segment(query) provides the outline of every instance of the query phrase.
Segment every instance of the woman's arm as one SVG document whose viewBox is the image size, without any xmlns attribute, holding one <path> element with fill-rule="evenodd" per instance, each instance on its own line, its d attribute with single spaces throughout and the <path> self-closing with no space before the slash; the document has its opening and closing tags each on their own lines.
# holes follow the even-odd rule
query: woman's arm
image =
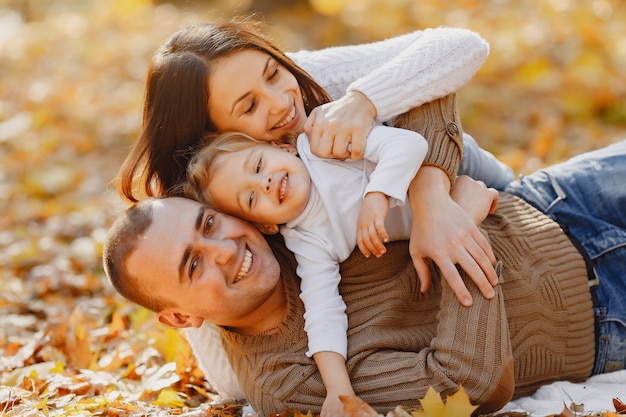
<svg viewBox="0 0 626 417">
<path fill-rule="evenodd" d="M 358 91 L 365 95 L 374 106 L 377 121 L 386 121 L 414 107 L 451 93 L 467 83 L 483 64 L 489 54 L 489 45 L 480 35 L 467 29 L 439 27 L 418 31 L 376 42 L 365 44 L 333 47 L 314 51 L 299 51 L 288 55 L 314 78 L 336 100 L 350 91 Z"/>
<path fill-rule="evenodd" d="M 317 51 L 302 51 L 289 55 L 326 89 L 335 101 L 319 106 L 312 111 L 304 127 L 310 139 L 313 153 L 322 157 L 347 158 L 358 159 L 362 158 L 365 146 L 365 139 L 375 121 L 386 121 L 410 109 L 455 91 L 466 83 L 482 65 L 489 52 L 488 43 L 477 34 L 466 29 L 438 28 L 414 32 L 374 43 L 330 48 Z"/>
</svg>

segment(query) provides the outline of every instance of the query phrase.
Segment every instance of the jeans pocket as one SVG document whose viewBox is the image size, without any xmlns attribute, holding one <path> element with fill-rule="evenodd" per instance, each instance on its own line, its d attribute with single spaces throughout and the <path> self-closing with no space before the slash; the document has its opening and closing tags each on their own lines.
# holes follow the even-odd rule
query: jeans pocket
<svg viewBox="0 0 626 417">
<path fill-rule="evenodd" d="M 626 364 L 626 325 L 623 321 L 616 319 L 604 318 L 599 322 L 598 350 L 596 353 L 596 359 L 594 367 L 593 374 L 606 373 L 624 369 Z"/>
</svg>

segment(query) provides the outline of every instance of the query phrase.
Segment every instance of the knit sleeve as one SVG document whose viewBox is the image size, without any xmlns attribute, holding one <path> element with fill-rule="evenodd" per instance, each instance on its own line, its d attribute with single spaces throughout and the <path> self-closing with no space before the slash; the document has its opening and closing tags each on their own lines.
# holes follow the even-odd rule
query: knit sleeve
<svg viewBox="0 0 626 417">
<path fill-rule="evenodd" d="M 479 34 L 466 29 L 441 27 L 418 31 L 381 41 L 365 44 L 334 47 L 315 51 L 299 51 L 288 55 L 327 90 L 333 99 L 339 98 L 349 91 L 356 90 L 366 95 L 374 105 L 377 111 L 377 120 L 381 122 L 386 121 L 410 109 L 455 91 L 469 81 L 483 64 L 489 54 L 489 45 Z"/>
<path fill-rule="evenodd" d="M 458 110 L 456 92 L 414 108 L 398 116 L 394 121 L 394 126 L 418 132 L 428 141 L 428 150 L 423 165 L 435 166 L 443 170 L 448 176 L 451 186 L 455 183 L 458 169 L 463 153 L 463 135 L 462 126 Z"/>
</svg>

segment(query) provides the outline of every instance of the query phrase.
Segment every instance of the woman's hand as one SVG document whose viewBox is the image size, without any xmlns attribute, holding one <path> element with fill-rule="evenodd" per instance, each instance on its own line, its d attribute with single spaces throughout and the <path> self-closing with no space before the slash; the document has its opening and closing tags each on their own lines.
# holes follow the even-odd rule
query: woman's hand
<svg viewBox="0 0 626 417">
<path fill-rule="evenodd" d="M 374 125 L 374 121 L 377 113 L 375 107 L 365 95 L 357 91 L 351 91 L 339 99 L 322 105 L 312 110 L 304 126 L 304 131 L 308 135 L 312 152 L 319 157 L 333 158 L 342 160 L 349 158 L 356 160 L 362 159 L 364 152 L 367 137 Z"/>
<path fill-rule="evenodd" d="M 430 285 L 430 273 L 426 258 L 432 259 L 440 269 L 443 277 L 447 281 L 462 304 L 468 306 L 472 304 L 472 299 L 457 269 L 457 265 L 465 271 L 486 298 L 492 298 L 495 294 L 493 287 L 499 281 L 493 266 L 497 260 L 486 238 L 480 233 L 473 220 L 460 205 L 453 201 L 449 193 L 449 181 L 447 175 L 437 167 L 423 166 L 418 172 L 409 189 L 409 198 L 413 215 L 413 220 L 410 243 L 410 253 L 420 280 L 422 293 L 427 291 Z"/>
<path fill-rule="evenodd" d="M 463 208 L 465 212 L 469 215 L 476 225 L 480 224 L 490 214 L 494 213 L 498 205 L 499 197 L 498 191 L 492 188 L 487 188 L 485 184 L 481 181 L 477 181 L 467 176 L 458 177 L 450 195 L 453 200 Z"/>
</svg>

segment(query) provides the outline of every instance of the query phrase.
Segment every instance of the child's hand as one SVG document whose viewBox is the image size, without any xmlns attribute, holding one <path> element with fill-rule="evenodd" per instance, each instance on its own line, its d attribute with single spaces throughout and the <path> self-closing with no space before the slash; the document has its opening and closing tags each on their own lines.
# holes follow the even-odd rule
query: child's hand
<svg viewBox="0 0 626 417">
<path fill-rule="evenodd" d="M 478 226 L 488 215 L 494 213 L 498 205 L 499 195 L 495 189 L 486 187 L 484 183 L 475 180 L 467 176 L 461 176 L 457 178 L 456 183 L 450 194 L 453 200 L 462 207 L 465 211 L 473 220 Z"/>
<path fill-rule="evenodd" d="M 319 370 L 327 392 L 325 400 L 322 406 L 321 417 L 348 417 L 344 410 L 342 402 L 338 396 L 354 396 L 355 394 L 351 384 L 346 366 L 344 357 L 336 352 L 330 351 L 321 351 L 313 355 L 315 362 Z"/>
<path fill-rule="evenodd" d="M 389 237 L 384 226 L 389 206 L 388 198 L 385 194 L 378 192 L 371 192 L 366 195 L 359 215 L 357 235 L 357 245 L 364 256 L 369 257 L 372 253 L 377 257 L 381 256 L 387 251 L 383 243 L 389 241 Z"/>
<path fill-rule="evenodd" d="M 327 395 L 323 404 L 321 412 L 319 417 L 348 417 L 348 414 L 345 412 L 344 407 L 342 402 L 339 398 L 340 395 L 347 396 L 353 396 L 355 395 L 351 387 L 349 387 L 349 390 L 343 391 L 334 391 L 336 392 L 327 391 Z"/>
</svg>

